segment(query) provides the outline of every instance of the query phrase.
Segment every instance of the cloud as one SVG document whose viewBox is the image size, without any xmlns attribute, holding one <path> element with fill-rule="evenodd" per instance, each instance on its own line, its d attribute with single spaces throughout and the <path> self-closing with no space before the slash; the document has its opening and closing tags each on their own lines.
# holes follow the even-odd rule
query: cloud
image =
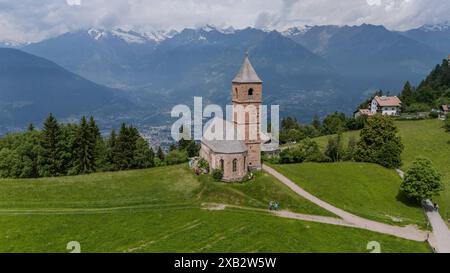
<svg viewBox="0 0 450 273">
<path fill-rule="evenodd" d="M 297 25 L 347 24 L 352 25 L 364 23 L 382 24 L 391 29 L 406 29 L 429 23 L 438 23 L 447 20 L 450 12 L 450 0 L 351 0 L 244 0 L 169 0 L 165 1 L 155 0 L 22 0 L 0 0 L 0 40 L 4 39 L 34 41 L 73 30 L 90 27 L 112 28 L 118 26 L 126 27 L 145 31 L 159 29 L 179 29 L 207 24 L 212 24 L 223 27 L 232 25 L 237 28 L 252 26 L 268 28 L 281 29 Z"/>
</svg>

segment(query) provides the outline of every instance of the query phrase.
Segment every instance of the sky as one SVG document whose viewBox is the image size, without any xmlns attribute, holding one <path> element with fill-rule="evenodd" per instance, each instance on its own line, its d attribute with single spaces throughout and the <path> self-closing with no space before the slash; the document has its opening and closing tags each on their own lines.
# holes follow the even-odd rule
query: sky
<svg viewBox="0 0 450 273">
<path fill-rule="evenodd" d="M 180 29 L 187 27 L 198 27 L 203 25 L 210 24 L 220 27 L 232 26 L 238 28 L 253 27 L 282 30 L 292 26 L 333 24 L 338 25 L 359 25 L 365 23 L 383 25 L 390 29 L 403 30 L 414 28 L 426 24 L 432 24 L 443 23 L 450 20 L 450 0 L 444 0 L 163 0 L 0 0 L 0 40 L 7 40 L 27 42 L 32 42 L 55 36 L 70 31 L 92 27 L 109 29 L 119 27 L 141 31 Z"/>
</svg>

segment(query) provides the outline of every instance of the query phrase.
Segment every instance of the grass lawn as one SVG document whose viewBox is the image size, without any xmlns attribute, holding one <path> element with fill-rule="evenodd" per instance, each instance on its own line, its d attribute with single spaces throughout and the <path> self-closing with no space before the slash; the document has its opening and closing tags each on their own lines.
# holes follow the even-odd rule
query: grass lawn
<svg viewBox="0 0 450 273">
<path fill-rule="evenodd" d="M 411 165 L 415 158 L 420 156 L 429 158 L 433 163 L 434 167 L 438 169 L 443 176 L 443 180 L 445 184 L 444 192 L 436 199 L 440 206 L 441 215 L 446 219 L 450 219 L 450 133 L 445 132 L 443 128 L 442 129 L 443 122 L 439 120 L 427 120 L 423 121 L 405 121 L 397 122 L 405 148 L 402 157 L 404 164 L 402 169 L 407 170 Z"/>
<path fill-rule="evenodd" d="M 264 214 L 238 210 L 208 211 L 192 208 L 184 209 L 149 209 L 134 211 L 122 211 L 111 213 L 67 215 L 0 215 L 0 252 L 68 252 L 65 247 L 69 241 L 80 241 L 82 252 L 225 252 L 291 252 L 295 253 L 306 252 L 370 252 L 365 248 L 369 242 L 374 240 L 380 242 L 382 252 L 430 252 L 426 243 L 419 243 L 373 233 L 368 231 L 299 221 L 274 217 Z"/>
<path fill-rule="evenodd" d="M 346 163 L 331 163 L 327 164 L 309 163 L 286 165 L 274 165 L 273 167 L 282 173 L 309 192 L 326 201 L 340 208 L 366 218 L 387 223 L 401 225 L 415 224 L 426 229 L 426 220 L 421 208 L 405 202 L 399 193 L 399 188 L 401 180 L 395 172 L 384 168 L 374 164 L 345 162 Z M 401 218 L 401 222 L 397 221 Z"/>
<path fill-rule="evenodd" d="M 66 244 L 71 241 L 79 241 L 83 252 L 366 252 L 367 243 L 374 240 L 380 242 L 384 252 L 429 252 L 427 244 L 408 241 L 363 230 L 279 218 L 262 212 L 234 209 L 219 211 L 210 211 L 200 208 L 203 202 L 224 203 L 248 207 L 265 208 L 269 200 L 281 201 L 282 208 L 304 213 L 324 215 L 328 213 L 296 195 L 275 179 L 263 173 L 257 173 L 254 182 L 230 185 L 214 182 L 207 176 L 197 177 L 184 166 L 173 166 L 145 170 L 111 173 L 103 173 L 84 176 L 29 180 L 0 180 L 0 252 L 67 252 Z"/>
<path fill-rule="evenodd" d="M 209 176 L 196 177 L 186 166 L 181 165 L 144 170 L 109 173 L 103 173 L 81 176 L 53 178 L 14 180 L 0 180 L 0 208 L 31 209 L 66 208 L 118 208 L 126 206 L 198 206 L 203 202 L 220 203 L 258 208 L 266 208 L 271 200 L 279 201 L 284 209 L 302 213 L 330 216 L 333 215 L 297 195 L 273 177 L 261 172 L 255 174 L 255 179 L 248 183 L 231 185 L 216 182 Z"/>
<path fill-rule="evenodd" d="M 436 119 L 434 120 L 406 121 L 395 121 L 399 130 L 399 134 L 402 138 L 405 149 L 402 155 L 404 165 L 401 169 L 406 170 L 417 157 L 425 157 L 430 159 L 435 167 L 442 173 L 444 183 L 446 188 L 439 198 L 435 198 L 440 205 L 440 210 L 444 219 L 450 219 L 450 133 L 445 132 L 442 127 L 443 122 Z M 328 143 L 329 136 L 323 136 L 315 139 L 323 151 Z M 343 134 L 344 142 L 346 144 L 351 136 L 359 137 L 359 131 L 352 131 Z"/>
</svg>

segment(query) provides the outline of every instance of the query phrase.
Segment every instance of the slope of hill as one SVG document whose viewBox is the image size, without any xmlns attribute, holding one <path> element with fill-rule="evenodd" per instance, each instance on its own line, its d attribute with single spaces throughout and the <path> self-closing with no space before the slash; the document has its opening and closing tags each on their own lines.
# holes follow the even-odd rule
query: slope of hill
<svg viewBox="0 0 450 273">
<path fill-rule="evenodd" d="M 84 113 L 102 116 L 113 113 L 117 114 L 131 108 L 133 104 L 120 96 L 120 91 L 101 86 L 72 73 L 49 61 L 15 49 L 0 49 L 0 110 L 1 126 L 13 125 L 19 127 L 30 122 L 42 122 L 49 112 L 53 112 L 57 117 L 64 118 Z"/>
<path fill-rule="evenodd" d="M 283 209 L 320 214 L 322 210 L 307 202 L 269 175 L 259 173 L 251 183 L 231 185 L 214 182 L 207 179 L 199 179 L 184 166 L 173 166 L 136 171 L 96 174 L 85 176 L 32 180 L 0 180 L 0 194 L 2 198 L 0 205 L 0 235 L 0 252 L 66 252 L 66 244 L 71 241 L 80 241 L 82 252 L 292 252 L 367 252 L 367 242 L 375 240 L 381 243 L 383 252 L 429 252 L 426 244 L 399 239 L 362 230 L 279 218 L 264 212 L 269 200 L 280 200 Z M 204 202 L 225 203 L 248 207 L 244 209 L 205 206 Z"/>
<path fill-rule="evenodd" d="M 421 121 L 397 121 L 396 124 L 399 129 L 399 134 L 405 147 L 402 157 L 403 165 L 402 169 L 406 170 L 417 157 L 425 157 L 431 159 L 433 164 L 442 174 L 445 185 L 445 189 L 441 196 L 436 199 L 439 203 L 441 208 L 440 211 L 444 219 L 450 219 L 450 138 L 450 134 L 445 132 L 443 128 L 443 122 L 439 120 L 425 120 Z M 343 134 L 343 141 L 346 144 L 351 136 L 359 138 L 359 131 L 348 132 Z M 329 137 L 327 136 L 315 139 L 321 148 L 325 149 Z"/>
<path fill-rule="evenodd" d="M 350 162 L 343 162 L 341 163 L 307 163 L 288 165 L 274 165 L 273 167 L 288 177 L 307 191 L 313 194 L 321 199 L 347 211 L 351 212 L 362 217 L 395 225 L 417 225 L 426 230 L 426 219 L 420 206 L 415 206 L 403 198 L 399 193 L 399 188 L 402 180 L 394 170 L 389 170 L 377 165 L 373 164 Z"/>
</svg>

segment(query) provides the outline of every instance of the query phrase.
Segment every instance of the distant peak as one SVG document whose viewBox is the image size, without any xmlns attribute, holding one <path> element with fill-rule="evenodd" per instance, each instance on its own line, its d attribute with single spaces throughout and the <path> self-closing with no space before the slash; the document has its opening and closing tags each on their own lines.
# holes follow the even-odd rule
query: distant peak
<svg viewBox="0 0 450 273">
<path fill-rule="evenodd" d="M 449 30 L 450 28 L 450 24 L 447 20 L 446 22 L 438 24 L 426 24 L 419 28 L 422 30 L 428 32 L 442 31 Z"/>
<path fill-rule="evenodd" d="M 88 32 L 89 36 L 96 40 L 100 40 L 100 39 L 105 37 L 107 34 L 104 30 L 100 29 L 92 28 L 88 30 Z"/>
<path fill-rule="evenodd" d="M 284 36 L 292 36 L 303 35 L 309 31 L 314 26 L 305 25 L 303 26 L 301 26 L 291 27 L 281 32 Z"/>
<path fill-rule="evenodd" d="M 129 30 L 119 27 L 110 30 L 106 30 L 97 28 L 92 28 L 88 30 L 89 36 L 95 40 L 100 40 L 105 38 L 114 37 L 122 40 L 130 44 L 143 44 L 152 41 L 157 43 L 161 42 L 166 39 L 171 38 L 179 33 L 175 30 L 165 31 L 152 31 L 147 33 L 145 32 L 140 32 L 131 29 Z"/>
</svg>

